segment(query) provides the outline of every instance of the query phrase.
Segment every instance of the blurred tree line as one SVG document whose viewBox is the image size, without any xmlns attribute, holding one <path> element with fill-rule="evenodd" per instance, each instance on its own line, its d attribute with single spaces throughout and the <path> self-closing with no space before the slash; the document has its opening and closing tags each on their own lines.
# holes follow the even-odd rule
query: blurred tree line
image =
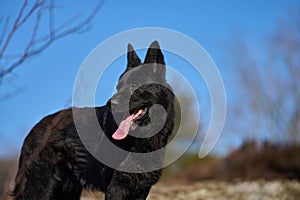
<svg viewBox="0 0 300 200">
<path fill-rule="evenodd" d="M 300 86 L 300 8 L 299 6 L 290 10 L 288 14 L 278 22 L 275 31 L 267 36 L 261 37 L 259 41 L 261 44 L 254 43 L 241 35 L 236 38 L 230 50 L 231 69 L 237 77 L 238 88 L 235 91 L 238 99 L 235 102 L 228 110 L 229 114 L 230 127 L 224 135 L 225 138 L 229 131 L 233 131 L 233 137 L 240 138 L 244 141 L 238 149 L 232 151 L 224 158 L 219 158 L 212 155 L 202 160 L 197 159 L 196 152 L 190 152 L 166 169 L 165 174 L 171 174 L 179 180 L 186 179 L 192 180 L 213 179 L 220 179 L 231 180 L 237 178 L 253 179 L 258 178 L 272 179 L 281 178 L 295 178 L 300 179 Z M 190 118 L 187 120 L 192 120 L 192 116 L 184 116 Z M 188 128 L 184 131 L 189 132 Z"/>
<path fill-rule="evenodd" d="M 252 135 L 254 139 L 270 140 L 274 142 L 281 142 L 291 144 L 299 144 L 300 140 L 300 86 L 299 82 L 300 74 L 300 12 L 299 6 L 290 11 L 287 16 L 279 21 L 275 31 L 266 37 L 262 38 L 261 45 L 253 45 L 245 38 L 241 38 L 237 43 L 233 52 L 233 68 L 237 70 L 240 84 L 239 103 L 235 108 L 237 116 L 235 118 L 237 124 L 243 124 L 241 131 L 248 135 Z"/>
</svg>

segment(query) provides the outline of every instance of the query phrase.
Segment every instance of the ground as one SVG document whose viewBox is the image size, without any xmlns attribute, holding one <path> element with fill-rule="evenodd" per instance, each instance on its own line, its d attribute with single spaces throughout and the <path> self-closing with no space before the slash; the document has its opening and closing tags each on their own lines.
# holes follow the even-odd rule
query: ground
<svg viewBox="0 0 300 200">
<path fill-rule="evenodd" d="M 300 200 L 300 182 L 295 180 L 296 181 L 265 181 L 261 180 L 259 181 L 237 181 L 233 182 L 213 181 L 205 181 L 194 183 L 158 183 L 153 187 L 147 200 L 216 200 Z M 103 199 L 104 195 L 100 194 L 88 192 L 84 192 L 81 200 L 96 200 Z"/>
</svg>

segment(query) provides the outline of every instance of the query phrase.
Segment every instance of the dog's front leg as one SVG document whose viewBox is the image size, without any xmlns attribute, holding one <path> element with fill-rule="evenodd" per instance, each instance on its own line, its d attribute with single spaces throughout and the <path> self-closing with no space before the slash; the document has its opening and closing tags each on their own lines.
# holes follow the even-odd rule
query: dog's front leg
<svg viewBox="0 0 300 200">
<path fill-rule="evenodd" d="M 121 186 L 116 184 L 110 184 L 105 194 L 105 200 L 126 200 L 127 196 L 128 196 L 128 193 L 127 188 Z"/>
</svg>

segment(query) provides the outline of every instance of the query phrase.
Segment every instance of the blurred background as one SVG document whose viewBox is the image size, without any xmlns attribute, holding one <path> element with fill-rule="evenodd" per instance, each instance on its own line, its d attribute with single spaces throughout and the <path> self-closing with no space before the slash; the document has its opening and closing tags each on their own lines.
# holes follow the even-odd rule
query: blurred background
<svg viewBox="0 0 300 200">
<path fill-rule="evenodd" d="M 198 102 L 193 101 L 188 93 L 171 77 L 167 77 L 173 87 L 178 87 L 181 92 L 181 96 L 190 107 L 183 114 L 184 133 L 188 134 L 199 122 L 193 121 L 195 106 L 199 105 L 201 117 L 199 132 L 189 149 L 182 157 L 165 170 L 163 180 L 194 182 L 202 180 L 271 180 L 300 179 L 300 4 L 300 0 L 274 1 L 239 1 L 235 0 L 225 1 L 136 1 L 105 1 L 35 0 L 13 1 L 3 0 L 0 4 L 0 161 L 0 197 L 16 172 L 17 161 L 23 141 L 30 129 L 41 119 L 47 115 L 72 105 L 71 99 L 74 81 L 79 67 L 91 50 L 103 41 L 120 32 L 135 28 L 150 27 L 161 27 L 175 30 L 187 35 L 203 46 L 218 67 L 224 81 L 227 97 L 227 116 L 222 134 L 211 154 L 203 159 L 199 159 L 197 154 L 210 119 L 210 97 L 204 81 L 194 75 L 192 68 L 187 62 L 169 53 L 165 53 L 166 63 L 183 74 L 197 92 Z M 104 82 L 100 83 L 96 95 L 96 105 L 103 105 L 112 94 L 117 80 L 126 65 L 126 46 L 123 54 L 105 74 Z M 137 52 L 142 59 L 146 52 L 142 50 Z M 178 145 L 187 141 L 184 136 L 178 141 Z"/>
</svg>

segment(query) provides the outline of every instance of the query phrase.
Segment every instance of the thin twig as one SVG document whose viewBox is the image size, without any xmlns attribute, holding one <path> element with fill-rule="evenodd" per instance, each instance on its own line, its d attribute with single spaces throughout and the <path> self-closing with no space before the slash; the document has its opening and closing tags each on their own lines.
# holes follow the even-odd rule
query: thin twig
<svg viewBox="0 0 300 200">
<path fill-rule="evenodd" d="M 0 47 L 2 43 L 6 32 L 7 30 L 8 25 L 10 20 L 10 17 L 6 17 L 6 18 L 3 29 L 2 33 L 0 37 Z"/>
<path fill-rule="evenodd" d="M 41 1 L 41 2 L 38 0 L 37 0 L 30 10 L 28 12 L 18 24 L 18 27 L 22 26 L 32 15 L 39 7 L 43 5 L 44 1 Z"/>
<path fill-rule="evenodd" d="M 29 49 L 33 47 L 34 46 L 34 42 L 39 28 L 40 27 L 40 23 L 43 10 L 41 9 L 39 9 L 39 10 L 36 17 L 35 25 L 34 25 L 31 38 L 26 48 L 25 49 L 25 53 L 28 53 Z"/>
<path fill-rule="evenodd" d="M 39 38 L 35 40 L 35 43 L 36 45 L 47 41 L 51 39 L 49 38 L 54 38 L 56 34 L 60 32 L 71 24 L 75 22 L 80 16 L 78 15 L 76 15 L 74 16 L 70 19 L 58 27 L 54 29 L 53 27 L 53 34 L 48 34 Z"/>
<path fill-rule="evenodd" d="M 25 90 L 25 86 L 20 86 L 16 88 L 14 88 L 14 90 L 7 93 L 2 96 L 0 96 L 0 102 L 3 102 L 12 98 L 13 97 L 14 97 L 21 93 Z"/>
<path fill-rule="evenodd" d="M 56 29 L 54 29 L 54 16 L 53 12 L 54 4 L 54 0 L 51 0 L 49 7 L 49 18 L 53 17 L 49 22 L 49 28 L 50 34 L 42 39 L 31 41 L 25 50 L 21 57 L 20 57 L 14 62 L 9 66 L 1 71 L 0 72 L 0 79 L 9 74 L 16 68 L 22 64 L 29 58 L 39 54 L 51 45 L 55 41 L 77 32 L 91 22 L 91 21 L 97 14 L 104 5 L 105 0 L 100 1 L 88 17 L 81 22 L 67 29 L 63 30 L 64 27 Z M 6 43 L 2 49 L 2 54 L 0 54 L 0 59 L 5 50 L 12 36 L 18 27 L 19 21 L 22 15 L 23 11 L 27 4 L 24 3 L 20 12 L 19 16 L 16 21 L 14 27 L 9 35 L 8 40 L 7 38 Z M 38 6 L 44 5 L 44 1 L 37 1 L 33 7 L 35 11 Z M 35 49 L 32 48 L 38 44 L 43 44 Z M 25 17 L 27 20 L 29 16 L 33 14 L 27 15 L 23 18 L 22 23 Z M 36 29 L 39 27 L 34 27 L 34 33 Z M 33 33 L 34 38 L 37 36 Z"/>
<path fill-rule="evenodd" d="M 68 29 L 61 33 L 56 36 L 56 40 L 57 39 L 64 37 L 66 35 L 68 35 L 76 32 L 86 25 L 90 23 L 91 21 L 96 15 L 103 6 L 105 1 L 106 0 L 102 0 L 95 8 L 90 15 L 91 16 L 89 16 L 84 20 L 76 26 L 73 27 Z"/>
<path fill-rule="evenodd" d="M 4 44 L 1 50 L 0 51 L 0 58 L 1 58 L 7 47 L 10 42 L 11 39 L 14 34 L 18 28 L 19 21 L 21 18 L 26 7 L 28 3 L 28 0 L 25 0 L 16 19 L 12 28 L 9 34 L 8 35 L 7 39 L 6 39 Z"/>
<path fill-rule="evenodd" d="M 55 17 L 54 12 L 55 2 L 54 0 L 50 0 L 49 15 L 49 34 L 50 38 L 53 38 L 55 34 Z"/>
</svg>

